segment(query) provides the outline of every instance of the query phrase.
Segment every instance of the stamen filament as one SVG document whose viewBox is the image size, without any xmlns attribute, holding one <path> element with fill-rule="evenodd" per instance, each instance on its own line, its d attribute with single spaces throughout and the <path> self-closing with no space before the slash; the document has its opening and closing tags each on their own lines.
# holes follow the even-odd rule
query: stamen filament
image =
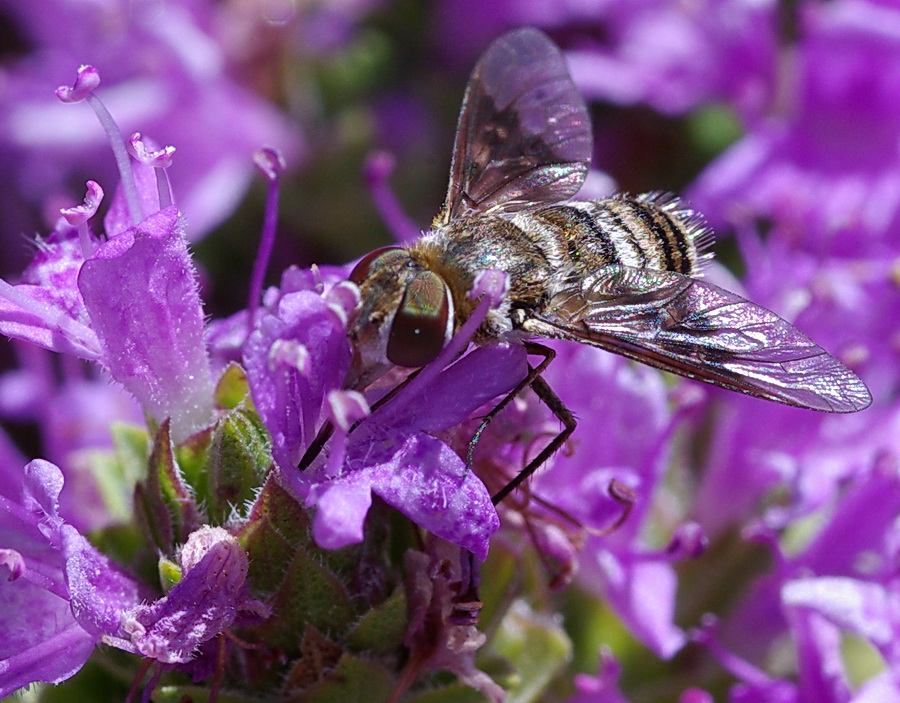
<svg viewBox="0 0 900 703">
<path fill-rule="evenodd" d="M 101 100 L 91 93 L 85 98 L 94 111 L 107 134 L 116 162 L 120 177 L 121 184 L 131 219 L 134 225 L 144 220 L 130 159 L 126 147 L 125 142 L 114 119 Z"/>
<path fill-rule="evenodd" d="M 256 311 L 261 302 L 263 283 L 274 246 L 276 231 L 279 197 L 279 175 L 285 166 L 281 155 L 275 149 L 267 148 L 259 151 L 255 156 L 255 162 L 269 182 L 264 220 L 257 257 L 253 268 L 248 301 L 248 326 L 252 330 Z"/>
</svg>

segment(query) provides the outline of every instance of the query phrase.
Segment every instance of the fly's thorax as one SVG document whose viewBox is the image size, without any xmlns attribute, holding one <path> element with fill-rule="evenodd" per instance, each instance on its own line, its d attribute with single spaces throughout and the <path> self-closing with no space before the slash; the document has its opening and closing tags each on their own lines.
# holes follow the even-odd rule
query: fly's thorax
<svg viewBox="0 0 900 703">
<path fill-rule="evenodd" d="M 565 262 L 558 268 L 585 276 L 608 266 L 618 265 L 672 271 L 689 276 L 697 276 L 705 256 L 701 253 L 711 242 L 711 234 L 700 217 L 673 195 L 650 193 L 637 196 L 622 195 L 595 201 L 574 201 L 541 209 L 526 215 L 555 232 L 554 237 L 565 242 L 563 250 Z"/>
<path fill-rule="evenodd" d="M 447 283 L 440 274 L 429 269 L 408 250 L 400 247 L 386 247 L 362 257 L 349 277 L 360 289 L 360 301 L 349 322 L 348 333 L 361 369 L 382 368 L 388 365 L 419 367 L 434 359 L 448 342 L 455 329 L 455 314 L 453 296 Z"/>
<path fill-rule="evenodd" d="M 448 282 L 453 292 L 459 321 L 466 319 L 474 307 L 468 296 L 476 277 L 483 270 L 496 270 L 506 274 L 509 281 L 509 292 L 499 307 L 490 313 L 476 336 L 483 338 L 508 337 L 513 330 L 513 311 L 518 308 L 537 308 L 546 295 L 546 287 L 553 270 L 550 251 L 541 233 L 523 229 L 516 218 L 483 215 L 477 217 L 461 218 L 441 227 L 437 227 L 412 247 L 416 254 L 421 253 L 428 261 L 429 266 L 440 273 Z"/>
</svg>

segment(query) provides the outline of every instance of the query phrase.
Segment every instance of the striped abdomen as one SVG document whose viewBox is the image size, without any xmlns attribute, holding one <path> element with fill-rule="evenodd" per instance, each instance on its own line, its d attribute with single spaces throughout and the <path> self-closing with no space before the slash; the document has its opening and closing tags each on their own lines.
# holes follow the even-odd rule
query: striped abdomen
<svg viewBox="0 0 900 703">
<path fill-rule="evenodd" d="M 673 271 L 689 276 L 697 274 L 702 257 L 700 253 L 711 241 L 711 234 L 699 217 L 676 198 L 668 194 L 650 193 L 634 197 L 625 195 L 594 201 L 572 201 L 517 216 L 532 219 L 530 223 L 520 225 L 528 228 L 547 227 L 555 230 L 557 241 L 565 241 L 570 266 L 583 271 L 593 271 L 609 265 L 620 265 Z"/>
</svg>

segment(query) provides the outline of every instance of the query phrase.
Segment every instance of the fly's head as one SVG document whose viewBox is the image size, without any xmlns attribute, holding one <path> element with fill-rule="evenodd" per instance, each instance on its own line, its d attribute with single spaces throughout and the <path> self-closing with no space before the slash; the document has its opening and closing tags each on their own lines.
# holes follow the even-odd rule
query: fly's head
<svg viewBox="0 0 900 703">
<path fill-rule="evenodd" d="M 415 259 L 406 248 L 386 247 L 372 252 L 361 259 L 349 277 L 360 288 L 360 302 L 351 318 L 348 333 L 354 347 L 359 376 L 364 379 L 391 365 L 412 368 L 424 366 L 435 358 L 448 342 L 454 331 L 454 307 L 451 292 L 444 278 Z"/>
</svg>

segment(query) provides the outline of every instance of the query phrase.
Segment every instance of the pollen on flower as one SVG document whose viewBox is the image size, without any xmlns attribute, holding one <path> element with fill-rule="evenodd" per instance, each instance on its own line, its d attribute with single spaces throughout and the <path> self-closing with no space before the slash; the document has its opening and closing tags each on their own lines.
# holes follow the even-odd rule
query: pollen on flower
<svg viewBox="0 0 900 703">
<path fill-rule="evenodd" d="M 173 161 L 176 150 L 174 146 L 169 145 L 159 148 L 149 146 L 140 132 L 136 132 L 131 135 L 127 141 L 127 145 L 129 153 L 140 162 L 151 166 L 155 168 L 166 168 L 170 167 Z"/>
<path fill-rule="evenodd" d="M 86 185 L 87 190 L 83 203 L 80 205 L 61 209 L 60 214 L 71 226 L 76 227 L 82 224 L 95 215 L 104 197 L 104 192 L 101 186 L 93 180 L 87 180 Z"/>
</svg>

